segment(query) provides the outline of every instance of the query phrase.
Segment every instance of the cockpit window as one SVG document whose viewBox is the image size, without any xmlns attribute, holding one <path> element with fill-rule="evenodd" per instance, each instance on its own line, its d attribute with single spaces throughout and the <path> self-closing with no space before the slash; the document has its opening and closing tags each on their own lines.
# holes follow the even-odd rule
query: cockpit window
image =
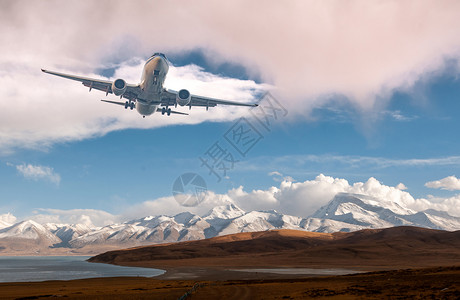
<svg viewBox="0 0 460 300">
<path fill-rule="evenodd" d="M 156 52 L 158 53 L 155 53 L 151 56 L 159 56 L 165 59 L 167 59 L 165 55 L 162 53 Z"/>
</svg>

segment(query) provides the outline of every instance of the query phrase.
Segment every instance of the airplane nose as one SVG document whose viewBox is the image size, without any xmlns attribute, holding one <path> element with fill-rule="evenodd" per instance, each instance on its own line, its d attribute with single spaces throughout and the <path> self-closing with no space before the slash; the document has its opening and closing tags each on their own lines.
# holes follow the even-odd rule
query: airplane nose
<svg viewBox="0 0 460 300">
<path fill-rule="evenodd" d="M 159 65 L 163 65 L 165 63 L 164 59 L 163 59 L 160 57 L 155 57 L 153 61 L 157 64 Z"/>
</svg>

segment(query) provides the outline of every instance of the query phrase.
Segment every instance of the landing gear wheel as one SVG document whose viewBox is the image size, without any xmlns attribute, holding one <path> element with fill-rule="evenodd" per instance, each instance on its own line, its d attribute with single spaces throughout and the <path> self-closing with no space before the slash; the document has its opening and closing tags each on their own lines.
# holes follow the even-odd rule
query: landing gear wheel
<svg viewBox="0 0 460 300">
<path fill-rule="evenodd" d="M 169 107 L 167 110 L 167 114 L 169 117 L 171 113 L 171 109 Z"/>
<path fill-rule="evenodd" d="M 162 115 L 164 115 L 166 111 L 165 107 L 163 107 L 161 111 Z"/>
<path fill-rule="evenodd" d="M 127 109 L 129 105 L 128 101 L 126 101 L 125 104 L 125 109 Z"/>
<path fill-rule="evenodd" d="M 134 108 L 134 104 L 135 106 L 134 102 L 131 102 L 129 105 L 131 110 L 135 109 Z"/>
</svg>

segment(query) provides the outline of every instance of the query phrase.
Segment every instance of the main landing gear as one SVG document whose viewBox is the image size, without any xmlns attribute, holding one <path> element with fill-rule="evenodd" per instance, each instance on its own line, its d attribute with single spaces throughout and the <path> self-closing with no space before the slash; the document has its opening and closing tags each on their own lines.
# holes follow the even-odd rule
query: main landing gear
<svg viewBox="0 0 460 300">
<path fill-rule="evenodd" d="M 132 110 L 133 110 L 135 105 L 134 102 L 130 101 L 126 101 L 125 104 L 125 109 L 129 108 L 128 107 Z"/>
<path fill-rule="evenodd" d="M 172 109 L 163 107 L 161 111 L 161 112 L 163 116 L 166 112 L 167 116 L 170 116 L 171 112 L 171 110 Z"/>
</svg>

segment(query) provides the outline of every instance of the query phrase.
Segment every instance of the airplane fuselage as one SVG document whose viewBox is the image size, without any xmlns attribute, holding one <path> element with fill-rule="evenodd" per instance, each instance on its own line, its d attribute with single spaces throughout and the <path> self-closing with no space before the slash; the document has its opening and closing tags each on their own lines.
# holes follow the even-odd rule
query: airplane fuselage
<svg viewBox="0 0 460 300">
<path fill-rule="evenodd" d="M 42 72 L 80 82 L 91 91 L 93 89 L 105 92 L 106 96 L 110 93 L 121 98 L 126 98 L 125 102 L 102 99 L 101 101 L 122 106 L 126 109 L 132 110 L 136 108 L 137 112 L 144 117 L 152 114 L 156 112 L 169 116 L 172 114 L 179 115 L 188 115 L 188 113 L 172 110 L 171 106 L 189 107 L 189 111 L 192 107 L 205 107 L 207 111 L 209 107 L 213 107 L 217 105 L 229 105 L 254 107 L 258 104 L 250 104 L 201 96 L 197 95 L 193 95 L 186 89 L 182 89 L 176 92 L 163 87 L 169 68 L 169 63 L 165 55 L 161 53 L 155 53 L 146 62 L 143 69 L 140 84 L 129 84 L 121 78 L 112 81 L 101 79 L 97 79 L 51 71 L 42 68 Z"/>
<path fill-rule="evenodd" d="M 166 76 L 168 72 L 169 68 L 168 62 L 163 57 L 159 56 L 153 56 L 145 63 L 143 71 L 141 80 L 140 87 L 142 91 L 138 96 L 136 105 L 136 109 L 140 114 L 145 116 L 150 115 L 157 111 L 158 106 L 161 101 L 161 95 L 163 90 L 163 86 Z"/>
</svg>

